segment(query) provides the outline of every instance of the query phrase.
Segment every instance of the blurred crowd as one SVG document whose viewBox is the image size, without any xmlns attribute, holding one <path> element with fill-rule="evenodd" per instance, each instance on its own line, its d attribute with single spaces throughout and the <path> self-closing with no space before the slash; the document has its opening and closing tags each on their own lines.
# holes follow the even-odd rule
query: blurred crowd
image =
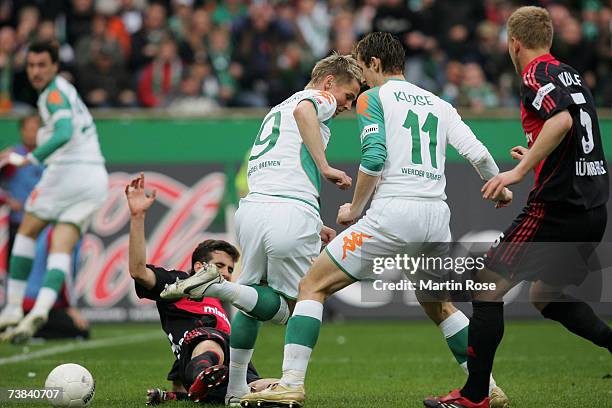
<svg viewBox="0 0 612 408">
<path fill-rule="evenodd" d="M 275 0 L 0 0 L 0 111 L 16 110 L 36 102 L 36 94 L 28 83 L 24 66 L 28 44 L 35 39 L 55 40 L 60 44 L 61 73 L 75 83 L 86 103 L 92 107 L 154 107 L 190 113 L 208 112 L 219 107 L 266 107 L 277 103 L 306 85 L 313 62 L 335 51 L 348 54 L 356 40 L 371 31 L 389 31 L 400 38 L 406 50 L 405 74 L 408 80 L 436 93 L 454 105 L 479 110 L 496 107 L 518 107 L 518 80 L 507 53 L 505 21 L 518 5 L 533 4 L 547 7 L 552 16 L 555 30 L 553 54 L 582 73 L 600 106 L 612 107 L 612 0 L 525 1 L 491 0 Z"/>
</svg>

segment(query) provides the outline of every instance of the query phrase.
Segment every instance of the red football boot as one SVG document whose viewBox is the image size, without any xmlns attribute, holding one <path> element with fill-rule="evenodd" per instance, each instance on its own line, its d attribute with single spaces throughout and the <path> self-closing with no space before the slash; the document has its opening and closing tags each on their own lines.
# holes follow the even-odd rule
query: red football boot
<svg viewBox="0 0 612 408">
<path fill-rule="evenodd" d="M 448 395 L 441 397 L 432 397 L 428 398 L 423 401 L 424 405 L 429 408 L 490 408 L 489 401 L 489 397 L 484 398 L 481 402 L 475 403 L 462 396 L 459 389 L 451 391 Z"/>
<path fill-rule="evenodd" d="M 210 367 L 209 367 L 199 373 L 194 382 L 189 389 L 189 398 L 195 402 L 201 402 L 211 390 L 223 383 L 227 376 L 228 372 L 228 367 L 224 365 L 215 365 Z"/>
</svg>

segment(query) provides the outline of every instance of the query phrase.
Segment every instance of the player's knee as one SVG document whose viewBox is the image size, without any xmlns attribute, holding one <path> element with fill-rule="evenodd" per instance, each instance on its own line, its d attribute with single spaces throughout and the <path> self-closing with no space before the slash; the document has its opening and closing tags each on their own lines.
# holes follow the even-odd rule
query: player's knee
<svg viewBox="0 0 612 408">
<path fill-rule="evenodd" d="M 59 224 L 54 227 L 52 235 L 51 243 L 50 252 L 59 252 L 72 253 L 73 250 L 80 237 L 80 232 L 76 226 L 67 224 Z"/>
<path fill-rule="evenodd" d="M 458 310 L 449 302 L 422 302 L 421 305 L 423 309 L 427 315 L 431 320 L 437 324 L 439 324 L 445 320 Z"/>
<path fill-rule="evenodd" d="M 224 354 L 223 350 L 220 345 L 216 342 L 211 340 L 206 340 L 199 343 L 194 349 L 192 353 L 192 358 L 209 351 L 213 351 L 219 355 L 219 360 L 220 362 L 224 361 Z"/>
<path fill-rule="evenodd" d="M 304 278 L 302 278 L 299 284 L 299 296 L 300 300 L 308 299 L 315 300 L 323 301 L 329 296 L 330 296 L 322 285 L 314 279 L 313 280 L 312 275 L 307 274 Z"/>
</svg>

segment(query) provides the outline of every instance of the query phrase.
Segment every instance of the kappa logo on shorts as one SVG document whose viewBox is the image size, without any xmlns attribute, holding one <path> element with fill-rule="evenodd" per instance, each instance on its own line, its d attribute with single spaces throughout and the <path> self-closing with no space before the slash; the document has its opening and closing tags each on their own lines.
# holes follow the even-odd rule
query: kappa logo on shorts
<svg viewBox="0 0 612 408">
<path fill-rule="evenodd" d="M 343 255 L 342 259 L 345 259 L 347 255 L 347 251 L 352 252 L 358 247 L 362 247 L 364 238 L 372 238 L 372 236 L 366 235 L 362 233 L 356 232 L 351 232 L 351 237 L 345 236 L 343 238 Z"/>
<path fill-rule="evenodd" d="M 39 194 L 39 190 L 38 189 L 34 189 L 30 194 L 30 202 L 31 204 L 35 202 Z"/>
</svg>

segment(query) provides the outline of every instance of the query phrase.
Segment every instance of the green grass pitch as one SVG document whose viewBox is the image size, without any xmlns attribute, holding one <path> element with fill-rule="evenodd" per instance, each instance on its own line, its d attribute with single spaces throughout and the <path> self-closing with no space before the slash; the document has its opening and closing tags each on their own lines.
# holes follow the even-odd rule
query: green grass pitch
<svg viewBox="0 0 612 408">
<path fill-rule="evenodd" d="M 452 358 L 438 329 L 431 322 L 365 322 L 324 325 L 306 377 L 307 407 L 421 407 L 421 399 L 430 394 L 440 394 L 463 384 L 465 377 Z M 91 371 L 97 383 L 97 391 L 91 407 L 144 407 L 145 389 L 154 386 L 168 386 L 165 377 L 173 358 L 167 340 L 157 324 L 94 325 L 92 341 L 79 343 L 56 341 L 29 345 L 26 351 L 34 356 L 26 361 L 12 362 L 6 359 L 24 353 L 24 347 L 0 344 L 0 388 L 41 388 L 49 371 L 58 364 L 72 362 L 83 365 Z M 550 322 L 536 321 L 507 322 L 505 336 L 497 356 L 494 375 L 511 399 L 513 407 L 612 407 L 612 357 L 608 352 L 570 334 L 560 326 Z M 261 375 L 273 377 L 280 375 L 284 328 L 265 325 L 261 329 L 254 361 Z M 20 404 L 0 401 L 0 407 L 46 406 L 46 404 Z M 169 407 L 196 406 L 188 402 L 176 402 L 163 405 Z"/>
</svg>

